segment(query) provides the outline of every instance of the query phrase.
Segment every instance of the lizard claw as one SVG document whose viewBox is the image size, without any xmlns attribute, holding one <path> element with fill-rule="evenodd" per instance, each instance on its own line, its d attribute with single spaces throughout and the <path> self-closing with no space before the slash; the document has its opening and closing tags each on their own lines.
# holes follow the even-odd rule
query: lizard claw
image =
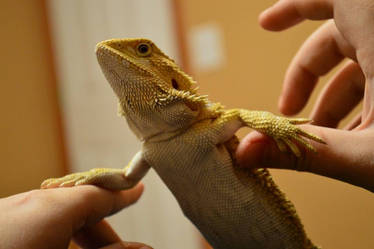
<svg viewBox="0 0 374 249">
<path fill-rule="evenodd" d="M 118 169 L 100 168 L 96 168 L 89 171 L 70 174 L 59 178 L 53 178 L 45 180 L 41 185 L 41 189 L 64 187 L 69 187 L 81 185 L 88 185 L 90 184 L 109 189 L 114 190 L 119 190 L 131 188 L 133 186 L 138 182 L 134 181 L 125 177 L 124 170 Z"/>
<path fill-rule="evenodd" d="M 301 157 L 301 153 L 300 150 L 291 140 L 283 138 L 284 139 L 275 139 L 276 142 L 278 147 L 281 152 L 286 153 L 290 150 L 287 149 L 290 148 L 293 154 L 297 156 L 295 157 Z"/>
<path fill-rule="evenodd" d="M 310 119 L 298 118 L 291 118 L 279 117 L 267 112 L 262 113 L 263 117 L 267 119 L 266 125 L 261 127 L 259 131 L 263 132 L 274 139 L 280 151 L 285 152 L 290 150 L 297 158 L 302 156 L 300 149 L 297 145 L 298 144 L 310 151 L 316 152 L 316 149 L 305 139 L 310 139 L 310 140 L 325 144 L 325 142 L 319 137 L 313 134 L 303 130 L 296 125 L 312 122 Z M 264 123 L 261 124 L 264 125 Z"/>
<path fill-rule="evenodd" d="M 295 142 L 299 143 L 302 146 L 310 151 L 316 152 L 316 150 L 305 138 L 324 144 L 326 144 L 321 138 L 298 127 L 295 125 L 298 124 L 308 123 L 312 120 L 300 118 L 292 118 L 290 119 L 281 117 L 283 118 L 278 118 L 279 122 L 278 129 L 282 130 L 282 132 L 279 132 L 280 135 L 275 135 L 273 136 L 276 141 L 278 147 L 280 151 L 285 152 L 287 147 L 289 148 L 296 157 L 301 157 L 302 155 L 299 148 Z"/>
<path fill-rule="evenodd" d="M 302 124 L 309 123 L 313 120 L 302 118 L 289 118 L 277 116 L 269 112 L 263 111 L 250 111 L 240 109 L 239 114 L 241 119 L 247 126 L 265 134 L 274 139 L 280 151 L 285 152 L 291 150 L 293 154 L 297 157 L 301 157 L 302 155 L 300 148 L 296 145 L 298 144 L 307 149 L 311 151 L 316 152 L 315 148 L 309 143 L 306 139 L 312 140 L 317 142 L 325 144 L 325 142 L 319 137 L 313 134 L 303 130 L 296 125 Z M 234 108 L 231 112 L 227 112 L 227 115 L 232 115 L 233 112 L 238 112 Z"/>
<path fill-rule="evenodd" d="M 304 124 L 313 122 L 313 120 L 305 118 L 288 118 L 289 123 L 294 124 Z"/>
<path fill-rule="evenodd" d="M 51 178 L 46 180 L 41 184 L 41 188 L 44 189 L 51 188 L 66 187 L 70 187 L 76 185 L 89 184 L 87 183 L 86 182 L 89 177 L 89 173 L 91 172 L 84 172 L 80 173 L 75 173 L 67 175 L 63 177 L 57 178 Z M 79 183 L 79 184 L 76 183 L 80 182 Z"/>
</svg>

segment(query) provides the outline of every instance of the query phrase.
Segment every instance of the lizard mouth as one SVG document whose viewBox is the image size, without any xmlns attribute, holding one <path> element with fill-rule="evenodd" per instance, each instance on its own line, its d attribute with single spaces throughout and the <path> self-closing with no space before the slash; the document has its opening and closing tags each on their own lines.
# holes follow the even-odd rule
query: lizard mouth
<svg viewBox="0 0 374 249">
<path fill-rule="evenodd" d="M 119 51 L 113 48 L 108 45 L 108 41 L 102 41 L 96 45 L 96 49 L 95 52 L 98 58 L 100 59 L 102 56 L 107 55 L 109 54 L 113 56 L 116 55 L 120 57 L 123 57 L 123 54 Z"/>
<path fill-rule="evenodd" d="M 111 40 L 102 41 L 96 45 L 96 51 L 95 51 L 99 62 L 101 63 L 107 55 L 113 57 L 119 62 L 125 66 L 129 66 L 132 65 L 145 70 L 140 64 L 136 63 L 134 59 L 133 59 L 127 54 L 121 51 L 112 44 L 118 44 L 118 39 L 113 39 Z"/>
<path fill-rule="evenodd" d="M 122 48 L 117 44 L 121 44 L 121 41 L 132 40 L 132 39 L 113 39 L 100 42 L 96 45 L 96 53 L 97 59 L 100 65 L 105 65 L 101 67 L 105 69 L 110 68 L 117 71 L 117 68 L 122 68 L 127 74 L 131 74 L 134 71 L 140 71 L 144 76 L 151 77 L 157 77 L 157 75 L 151 70 L 141 63 L 138 63 L 135 58 L 128 54 L 120 50 Z M 112 63 L 108 63 L 109 60 Z"/>
</svg>

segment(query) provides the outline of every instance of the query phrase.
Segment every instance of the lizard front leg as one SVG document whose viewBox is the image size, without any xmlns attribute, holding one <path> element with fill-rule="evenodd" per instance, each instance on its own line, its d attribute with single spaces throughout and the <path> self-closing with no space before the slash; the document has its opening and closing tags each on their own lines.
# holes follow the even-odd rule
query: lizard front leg
<svg viewBox="0 0 374 249">
<path fill-rule="evenodd" d="M 288 146 L 297 157 L 301 157 L 301 153 L 295 142 L 297 142 L 311 151 L 315 151 L 314 147 L 304 138 L 307 138 L 320 143 L 325 143 L 322 139 L 315 135 L 307 132 L 298 127 L 297 124 L 302 124 L 310 122 L 312 120 L 301 118 L 288 118 L 277 116 L 269 112 L 261 111 L 251 111 L 243 109 L 232 109 L 224 112 L 220 119 L 225 122 L 229 123 L 234 120 L 239 120 L 243 126 L 246 126 L 265 134 L 273 138 L 282 152 L 286 152 Z"/>
<path fill-rule="evenodd" d="M 138 152 L 124 169 L 99 168 L 92 169 L 88 171 L 70 174 L 60 178 L 53 178 L 45 180 L 41 185 L 41 188 L 48 188 L 65 187 L 90 184 L 105 188 L 111 190 L 122 190 L 130 188 L 136 185 L 137 182 L 146 174 L 150 167 L 148 163 L 144 159 L 141 152 Z"/>
</svg>

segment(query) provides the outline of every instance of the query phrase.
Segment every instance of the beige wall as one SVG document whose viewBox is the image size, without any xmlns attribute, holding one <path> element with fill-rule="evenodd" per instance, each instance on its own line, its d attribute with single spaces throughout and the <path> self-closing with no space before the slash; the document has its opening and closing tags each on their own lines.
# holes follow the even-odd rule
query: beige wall
<svg viewBox="0 0 374 249">
<path fill-rule="evenodd" d="M 1 32 L 0 47 L 0 111 L 1 115 L 0 128 L 0 153 L 1 163 L 0 186 L 0 198 L 8 195 L 38 187 L 43 179 L 62 174 L 64 167 L 64 162 L 59 124 L 59 116 L 57 106 L 56 89 L 47 34 L 47 29 L 43 1 L 24 1 L 2 0 L 0 11 L 0 28 Z"/>
<path fill-rule="evenodd" d="M 266 110 L 278 113 L 277 102 L 285 70 L 293 56 L 306 37 L 322 23 L 316 22 L 308 22 L 288 31 L 280 33 L 272 33 L 262 30 L 258 24 L 257 19 L 259 12 L 276 1 L 264 0 L 251 1 L 243 0 L 230 1 L 198 0 L 183 1 L 185 27 L 187 32 L 197 25 L 211 22 L 218 23 L 224 32 L 224 38 L 226 61 L 225 67 L 216 72 L 197 72 L 193 74 L 200 84 L 201 92 L 209 94 L 212 100 L 218 100 L 228 107 L 243 107 L 251 109 Z M 314 242 L 326 248 L 374 248 L 374 239 L 372 235 L 374 227 L 374 197 L 372 193 L 337 181 L 305 173 L 275 170 L 273 174 L 276 181 L 295 204 L 309 234 Z M 311 102 L 300 116 L 307 116 L 312 106 Z M 239 134 L 244 135 L 248 130 Z M 316 93 L 311 99 L 315 99 Z"/>
<path fill-rule="evenodd" d="M 84 171 L 97 167 L 123 168 L 141 147 L 141 143 L 128 128 L 123 118 L 118 117 L 117 112 L 118 101 L 100 69 L 94 52 L 96 43 L 106 39 L 126 37 L 146 37 L 151 39 L 159 45 L 161 49 L 174 58 L 178 58 L 177 43 L 175 37 L 173 7 L 170 0 L 123 0 L 119 1 L 105 0 L 91 0 L 87 1 L 67 0 L 47 0 L 48 6 L 56 64 L 57 74 L 60 85 L 61 104 L 66 130 L 67 150 L 72 171 Z M 196 230 L 190 222 L 186 220 L 177 202 L 160 178 L 151 170 L 143 180 L 146 190 L 137 204 L 107 219 L 120 236 L 127 240 L 144 242 L 156 248 L 173 249 L 179 244 L 178 249 L 193 249 L 199 246 L 199 241 Z"/>
</svg>

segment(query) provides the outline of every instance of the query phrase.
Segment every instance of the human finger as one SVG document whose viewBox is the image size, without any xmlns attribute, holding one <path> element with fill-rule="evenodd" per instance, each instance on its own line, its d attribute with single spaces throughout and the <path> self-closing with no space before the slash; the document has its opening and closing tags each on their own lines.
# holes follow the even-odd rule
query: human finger
<svg viewBox="0 0 374 249">
<path fill-rule="evenodd" d="M 152 249 L 152 247 L 150 247 L 144 244 L 135 242 L 119 242 L 105 247 L 99 248 L 102 249 Z"/>
<path fill-rule="evenodd" d="M 57 225 L 63 229 L 69 229 L 61 225 L 70 226 L 70 230 L 74 232 L 86 225 L 95 224 L 103 218 L 116 212 L 136 202 L 140 197 L 145 187 L 140 183 L 131 189 L 123 191 L 110 191 L 91 185 L 85 185 L 67 188 L 62 188 L 35 190 L 5 198 L 3 202 L 14 210 L 18 210 L 22 209 L 23 213 L 31 212 L 38 209 L 43 209 L 43 220 L 40 220 L 40 224 L 48 226 Z M 37 212 L 34 216 L 40 216 Z"/>
<path fill-rule="evenodd" d="M 67 236 L 72 236 L 82 229 L 94 225 L 107 216 L 111 215 L 128 206 L 136 202 L 140 197 L 143 191 L 143 186 L 141 183 L 131 189 L 123 191 L 110 191 L 91 185 L 85 185 L 67 188 L 48 189 L 38 190 L 35 198 L 33 198 L 33 202 L 38 207 L 45 209 L 43 217 L 46 228 L 50 227 L 57 226 L 61 232 L 72 233 Z M 28 205 L 33 209 L 32 205 Z"/>
<path fill-rule="evenodd" d="M 236 153 L 237 160 L 242 167 L 253 168 L 277 168 L 311 172 L 350 183 L 354 185 L 359 186 L 374 192 L 374 184 L 372 180 L 374 177 L 374 156 L 370 148 L 374 142 L 374 135 L 367 130 L 358 132 L 347 131 L 309 125 L 302 125 L 304 129 L 323 138 L 327 145 L 311 142 L 318 153 L 304 150 L 302 157 L 298 158 L 291 153 L 286 153 L 280 152 L 275 142 L 270 138 L 258 132 L 253 132 L 246 136 L 240 143 Z"/>
<path fill-rule="evenodd" d="M 274 5 L 262 12 L 259 18 L 260 25 L 264 28 L 268 30 L 274 31 L 278 31 L 286 29 L 306 19 L 317 20 L 328 19 L 333 17 L 333 6 L 331 0 L 280 0 L 274 4 Z"/>
<path fill-rule="evenodd" d="M 80 205 L 81 209 L 76 211 L 76 220 L 75 224 L 74 231 L 78 231 L 78 230 L 95 224 L 104 218 L 115 213 L 128 206 L 136 202 L 140 197 L 144 189 L 143 183 L 140 183 L 131 189 L 122 191 L 110 191 L 94 186 L 77 186 L 73 188 L 85 187 L 88 188 L 83 194 L 83 197 L 80 197 L 77 201 L 77 205 Z M 74 206 L 74 203 L 70 204 Z"/>
<path fill-rule="evenodd" d="M 339 122 L 361 101 L 364 95 L 365 83 L 365 78 L 360 67 L 356 62 L 350 61 L 341 69 L 337 73 L 327 85 L 320 95 L 319 99 L 318 99 L 312 112 L 311 119 L 313 120 L 313 124 L 316 125 L 334 128 L 338 126 Z"/>
<path fill-rule="evenodd" d="M 295 114 L 301 110 L 305 105 L 311 94 L 319 78 L 327 73 L 338 64 L 342 61 L 344 57 L 354 57 L 354 50 L 345 40 L 335 26 L 334 22 L 331 21 L 327 22 L 311 35 L 302 46 L 292 61 L 286 73 L 282 91 L 279 101 L 279 108 L 282 113 L 289 115 Z"/>
<path fill-rule="evenodd" d="M 100 194 L 95 197 L 91 196 L 87 196 L 87 199 L 92 200 L 93 203 L 86 203 L 85 205 L 88 209 L 82 211 L 86 214 L 82 217 L 86 217 L 84 221 L 80 221 L 79 226 L 75 226 L 74 230 L 74 239 L 78 245 L 79 245 L 83 248 L 97 248 L 109 245 L 121 241 L 120 237 L 115 232 L 111 227 L 103 218 L 116 212 L 132 204 L 138 200 L 143 191 L 143 184 L 139 184 L 134 188 L 129 190 L 118 192 L 113 192 L 98 188 L 99 192 L 91 193 L 94 195 Z M 109 193 L 109 195 L 115 195 L 111 198 L 106 196 Z M 105 196 L 100 196 L 103 193 Z"/>
<path fill-rule="evenodd" d="M 344 128 L 346 130 L 353 130 L 361 124 L 362 114 L 360 113 L 356 115 Z"/>
<path fill-rule="evenodd" d="M 74 241 L 83 249 L 97 248 L 106 249 L 152 249 L 152 248 L 142 243 L 134 242 L 127 242 L 121 241 L 121 239 L 112 228 L 108 222 L 103 220 L 91 227 L 83 229 L 77 233 L 74 237 Z"/>
<path fill-rule="evenodd" d="M 18 248 L 30 247 L 35 248 L 66 248 L 73 235 L 82 229 L 93 226 L 105 217 L 116 212 L 138 200 L 143 190 L 142 183 L 129 191 L 113 192 L 93 186 L 80 186 L 69 188 L 64 188 L 35 190 L 5 198 L 0 200 L 0 207 L 4 210 L 11 210 L 1 217 L 2 223 L 14 226 L 25 235 L 23 240 L 18 240 L 11 232 L 2 234 L 8 241 L 12 245 Z M 109 233 L 109 238 L 114 236 Z M 36 229 L 39 233 L 34 233 Z"/>
<path fill-rule="evenodd" d="M 74 234 L 74 242 L 82 248 L 97 248 L 109 245 L 121 241 L 120 237 L 116 233 L 109 224 L 104 220 L 100 220 L 97 224 L 87 227 L 83 228 Z"/>
</svg>

